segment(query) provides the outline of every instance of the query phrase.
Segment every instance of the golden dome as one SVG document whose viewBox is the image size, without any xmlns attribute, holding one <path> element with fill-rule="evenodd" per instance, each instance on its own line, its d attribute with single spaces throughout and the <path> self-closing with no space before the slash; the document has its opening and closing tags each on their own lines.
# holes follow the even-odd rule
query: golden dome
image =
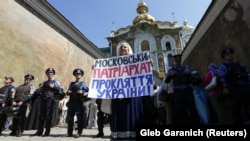
<svg viewBox="0 0 250 141">
<path fill-rule="evenodd" d="M 140 14 L 141 9 L 145 9 L 146 11 L 147 12 L 148 12 L 148 8 L 146 3 L 144 2 L 140 2 L 139 4 L 138 2 L 137 9 L 137 13 Z"/>
<path fill-rule="evenodd" d="M 155 22 L 154 16 L 153 18 L 152 16 L 148 14 L 148 8 L 145 2 L 139 2 L 137 6 L 137 12 L 138 14 L 133 21 L 133 23 L 134 25 L 140 22 L 144 22 L 145 21 L 150 23 Z"/>
</svg>

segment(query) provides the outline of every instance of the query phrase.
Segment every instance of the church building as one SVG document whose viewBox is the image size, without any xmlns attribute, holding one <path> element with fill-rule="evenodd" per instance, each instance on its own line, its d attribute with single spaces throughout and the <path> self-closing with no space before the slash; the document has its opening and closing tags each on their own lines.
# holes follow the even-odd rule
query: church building
<svg viewBox="0 0 250 141">
<path fill-rule="evenodd" d="M 110 35 L 107 39 L 109 43 L 110 49 L 110 56 L 116 56 L 117 49 L 120 44 L 125 41 L 129 43 L 132 48 L 134 53 L 137 53 L 145 51 L 150 51 L 151 58 L 154 62 L 153 69 L 154 75 L 161 79 L 165 78 L 166 71 L 169 67 L 173 66 L 172 60 L 172 56 L 177 54 L 181 54 L 186 45 L 194 30 L 194 27 L 190 26 L 186 20 L 184 20 L 183 25 L 179 26 L 176 21 L 171 22 L 167 21 L 157 21 L 154 17 L 149 14 L 149 8 L 145 2 L 142 1 L 138 3 L 136 11 L 137 13 L 136 17 L 132 21 L 132 25 L 123 28 L 119 28 L 117 31 L 112 31 Z"/>
</svg>

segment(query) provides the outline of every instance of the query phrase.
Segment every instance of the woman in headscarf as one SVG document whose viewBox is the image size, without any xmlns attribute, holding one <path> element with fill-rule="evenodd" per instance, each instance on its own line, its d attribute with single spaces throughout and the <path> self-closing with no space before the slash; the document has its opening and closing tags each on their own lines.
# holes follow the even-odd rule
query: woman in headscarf
<svg viewBox="0 0 250 141">
<path fill-rule="evenodd" d="M 223 124 L 227 124 L 232 122 L 230 118 L 228 118 L 232 116 L 228 115 L 232 112 L 229 112 L 230 108 L 227 108 L 226 105 L 227 105 L 226 103 L 228 99 L 222 99 L 222 88 L 223 88 L 219 78 L 219 70 L 218 66 L 214 63 L 210 63 L 208 66 L 208 71 L 205 75 L 204 81 L 203 82 L 205 86 L 206 87 L 212 80 L 213 76 L 217 77 L 217 85 L 214 87 L 208 90 L 207 90 L 209 101 L 211 104 L 211 110 L 209 111 L 214 111 L 212 118 L 215 123 Z M 219 121 L 216 121 L 217 120 Z"/>
</svg>

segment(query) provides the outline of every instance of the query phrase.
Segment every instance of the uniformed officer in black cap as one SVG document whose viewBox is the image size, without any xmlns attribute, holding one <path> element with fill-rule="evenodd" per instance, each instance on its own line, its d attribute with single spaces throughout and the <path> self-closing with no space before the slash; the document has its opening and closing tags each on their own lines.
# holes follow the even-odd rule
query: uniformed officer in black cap
<svg viewBox="0 0 250 141">
<path fill-rule="evenodd" d="M 74 71 L 73 69 L 73 74 L 75 78 L 75 81 L 71 82 L 68 89 L 67 94 L 68 96 L 69 94 L 69 101 L 67 105 L 68 107 L 68 123 L 67 136 L 72 138 L 73 134 L 74 117 L 76 114 L 77 118 L 77 133 L 75 136 L 75 138 L 77 138 L 81 136 L 84 124 L 84 121 L 87 122 L 87 118 L 88 114 L 84 113 L 89 109 L 84 109 L 83 104 L 84 101 L 88 99 L 87 97 L 87 93 L 89 89 L 86 85 L 84 81 L 81 80 L 82 76 L 84 75 L 84 71 L 82 69 L 78 68 L 77 67 Z"/>
<path fill-rule="evenodd" d="M 1 110 L 5 110 L 3 109 L 10 106 L 12 106 L 12 105 L 14 101 L 14 95 L 16 90 L 15 86 L 12 85 L 12 84 L 14 81 L 13 77 L 5 77 L 4 84 L 4 86 L 0 88 L 0 106 Z M 1 134 L 3 129 L 4 129 L 8 130 L 9 126 L 9 123 L 11 118 L 6 115 L 6 113 L 0 113 L 0 136 Z M 6 123 L 6 127 L 4 127 L 5 125 Z"/>
<path fill-rule="evenodd" d="M 10 76 L 9 77 L 5 77 L 5 80 L 10 80 L 12 84 L 14 82 L 14 78 Z"/>
<path fill-rule="evenodd" d="M 61 90 L 60 82 L 54 78 L 55 72 L 54 68 L 48 68 L 45 72 L 48 79 L 49 80 L 44 81 L 41 90 L 41 100 L 42 98 L 41 105 L 39 121 L 38 129 L 36 133 L 33 135 L 38 136 L 49 136 L 50 134 L 51 127 L 52 121 L 52 117 L 54 109 L 55 103 L 54 97 L 57 92 Z M 45 125 L 45 132 L 43 135 L 44 129 L 44 123 Z"/>
<path fill-rule="evenodd" d="M 227 47 L 223 49 L 221 53 L 221 58 L 224 58 L 225 55 L 233 55 L 234 53 L 233 49 L 229 47 Z"/>
<path fill-rule="evenodd" d="M 172 120 L 173 118 L 173 124 L 183 125 L 187 125 L 200 124 L 199 120 L 199 116 L 195 106 L 194 98 L 193 94 L 193 90 L 192 90 L 190 81 L 191 73 L 189 66 L 185 65 L 181 65 L 182 57 L 181 53 L 173 56 L 173 60 L 174 66 L 170 68 L 167 72 L 167 76 L 165 79 L 165 83 L 170 83 L 170 81 L 173 81 L 173 85 L 174 93 L 170 95 L 169 94 L 172 105 L 172 110 L 173 114 Z"/>
<path fill-rule="evenodd" d="M 246 68 L 241 62 L 235 61 L 234 57 L 234 53 L 233 46 L 229 45 L 224 45 L 222 46 L 223 50 L 221 52 L 221 56 L 223 60 L 223 63 L 219 65 L 220 83 L 221 81 L 223 86 L 222 95 L 220 99 L 224 104 L 226 100 L 228 104 L 230 109 L 224 114 L 228 115 L 228 119 L 230 119 L 231 123 L 229 124 L 245 124 L 243 123 L 250 119 L 249 105 L 250 101 L 250 97 L 249 93 L 250 89 L 250 82 L 247 70 Z"/>
<path fill-rule="evenodd" d="M 24 76 L 24 83 L 20 85 L 16 88 L 16 93 L 15 93 L 13 106 L 19 107 L 18 113 L 14 115 L 13 116 L 12 127 L 10 135 L 20 137 L 23 130 L 25 121 L 26 113 L 28 105 L 28 103 L 35 91 L 35 86 L 31 84 L 31 81 L 34 80 L 34 76 L 32 74 L 28 74 Z"/>
<path fill-rule="evenodd" d="M 49 74 L 51 74 L 55 75 L 55 70 L 52 68 L 48 68 L 45 73 L 47 74 L 45 75 Z M 48 77 L 49 77 L 49 76 L 48 75 Z"/>
<path fill-rule="evenodd" d="M 181 54 L 177 54 L 172 57 L 176 60 L 177 60 L 181 61 L 182 59 L 182 55 Z"/>
</svg>

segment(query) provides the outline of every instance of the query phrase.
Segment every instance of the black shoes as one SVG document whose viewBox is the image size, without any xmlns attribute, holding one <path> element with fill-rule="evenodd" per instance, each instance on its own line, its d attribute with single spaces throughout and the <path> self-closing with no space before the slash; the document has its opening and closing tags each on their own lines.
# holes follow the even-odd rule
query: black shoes
<svg viewBox="0 0 250 141">
<path fill-rule="evenodd" d="M 42 136 L 42 133 L 35 132 L 37 133 L 34 134 L 30 136 Z"/>
<path fill-rule="evenodd" d="M 13 136 L 17 136 L 17 133 L 16 132 L 12 132 L 8 135 Z"/>
<path fill-rule="evenodd" d="M 16 136 L 17 137 L 21 137 L 23 135 L 21 133 L 17 133 Z"/>
<path fill-rule="evenodd" d="M 75 135 L 74 134 L 74 138 L 78 138 L 82 135 L 78 133 Z M 66 134 L 65 137 L 73 137 L 73 134 Z"/>
<path fill-rule="evenodd" d="M 73 135 L 71 134 L 66 134 L 65 137 L 73 137 Z"/>
<path fill-rule="evenodd" d="M 43 137 L 47 137 L 51 134 L 47 133 L 46 133 L 43 135 Z"/>
<path fill-rule="evenodd" d="M 82 135 L 78 133 L 73 137 L 78 138 Z"/>
<path fill-rule="evenodd" d="M 8 135 L 12 136 L 21 137 L 22 136 L 21 132 L 12 132 Z"/>
<path fill-rule="evenodd" d="M 99 132 L 96 136 L 93 137 L 95 138 L 100 138 L 104 136 L 104 133 Z"/>
</svg>

